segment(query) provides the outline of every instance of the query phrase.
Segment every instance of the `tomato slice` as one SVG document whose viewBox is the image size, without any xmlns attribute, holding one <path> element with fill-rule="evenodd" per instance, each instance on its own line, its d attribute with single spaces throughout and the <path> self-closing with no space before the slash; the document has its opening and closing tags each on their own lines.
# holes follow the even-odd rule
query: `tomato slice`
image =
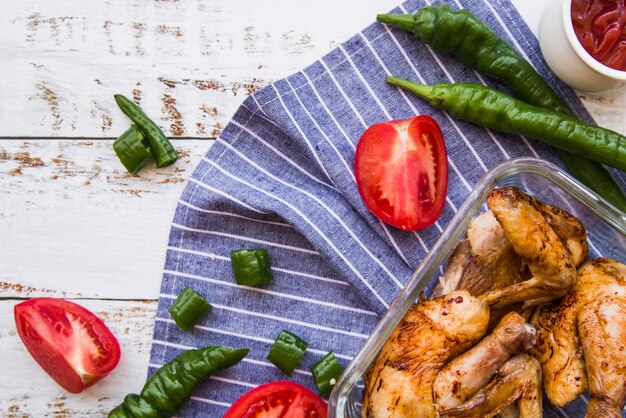
<svg viewBox="0 0 626 418">
<path fill-rule="evenodd" d="M 223 418 L 327 418 L 327 406 L 323 399 L 302 385 L 287 381 L 278 381 L 261 385 L 240 397 L 227 411 Z"/>
<path fill-rule="evenodd" d="M 115 368 L 120 358 L 120 347 L 118 341 L 102 321 L 91 312 L 79 305 L 69 301 L 51 298 L 34 298 L 14 306 L 14 314 L 18 333 L 27 349 L 40 366 L 61 386 L 72 393 L 78 393 L 102 378 Z"/>
<path fill-rule="evenodd" d="M 442 213 L 446 200 L 448 177 L 448 168 L 446 148 L 440 127 L 432 117 L 424 115 L 405 120 L 398 120 L 372 125 L 362 135 L 357 146 L 354 164 L 355 174 L 358 190 L 365 204 L 374 215 L 383 221 L 399 229 L 413 231 L 432 225 Z"/>
</svg>

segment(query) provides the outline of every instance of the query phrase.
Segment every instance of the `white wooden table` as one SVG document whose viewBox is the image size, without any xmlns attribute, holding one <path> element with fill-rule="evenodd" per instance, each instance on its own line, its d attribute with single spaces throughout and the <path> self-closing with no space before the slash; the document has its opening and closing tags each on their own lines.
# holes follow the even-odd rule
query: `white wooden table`
<svg viewBox="0 0 626 418">
<path fill-rule="evenodd" d="M 146 375 L 154 317 L 170 223 L 185 182 L 240 103 L 250 93 L 311 63 L 371 22 L 376 14 L 392 9 L 399 0 L 381 0 L 296 2 L 287 0 L 152 0 L 60 1 L 0 0 L 0 295 L 0 417 L 103 416 L 129 392 L 140 390 Z M 17 336 L 13 320 L 13 305 L 35 295 L 74 299 L 103 318 L 120 340 L 124 356 L 113 374 L 80 395 L 64 393 L 32 360 Z M 126 174 L 111 148 L 112 140 L 129 126 L 129 120 L 117 109 L 112 96 L 119 91 L 141 100 L 142 107 L 160 123 L 182 156 L 175 166 L 159 170 L 149 167 L 136 178 Z M 626 134 L 626 89 L 602 96 L 580 95 L 598 123 Z M 544 3 L 540 0 L 514 0 L 535 33 Z"/>
</svg>

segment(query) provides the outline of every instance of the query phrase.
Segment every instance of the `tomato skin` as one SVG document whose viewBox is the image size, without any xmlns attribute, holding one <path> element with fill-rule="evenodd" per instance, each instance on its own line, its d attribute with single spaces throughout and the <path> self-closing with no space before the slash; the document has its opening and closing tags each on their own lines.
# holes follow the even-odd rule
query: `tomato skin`
<svg viewBox="0 0 626 418">
<path fill-rule="evenodd" d="M 302 385 L 287 381 L 278 381 L 264 384 L 253 389 L 243 395 L 228 409 L 223 418 L 327 418 L 327 406 L 323 399 Z"/>
<path fill-rule="evenodd" d="M 445 205 L 448 179 L 448 168 L 446 148 L 442 133 L 436 121 L 431 116 L 422 115 L 404 120 L 395 120 L 370 126 L 362 135 L 356 149 L 354 167 L 357 186 L 364 203 L 373 214 L 383 221 L 399 229 L 410 231 L 422 229 L 431 225 L 439 218 Z"/>
<path fill-rule="evenodd" d="M 14 306 L 14 315 L 18 333 L 27 349 L 35 360 L 58 384 L 71 393 L 79 393 L 112 371 L 119 362 L 121 351 L 117 339 L 100 319 L 82 306 L 66 300 L 51 298 L 34 298 Z"/>
</svg>

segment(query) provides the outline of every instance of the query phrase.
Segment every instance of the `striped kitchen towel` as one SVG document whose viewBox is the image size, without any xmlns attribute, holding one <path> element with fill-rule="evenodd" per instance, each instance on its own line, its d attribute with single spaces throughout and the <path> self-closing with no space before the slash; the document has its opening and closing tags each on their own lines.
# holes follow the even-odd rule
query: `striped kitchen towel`
<svg viewBox="0 0 626 418">
<path fill-rule="evenodd" d="M 494 132 L 456 120 L 421 100 L 384 83 L 384 75 L 394 75 L 429 83 L 463 81 L 499 87 L 494 81 L 482 77 L 449 55 L 436 53 L 426 45 L 415 41 L 410 34 L 374 23 L 307 68 L 258 91 L 246 99 L 197 168 L 181 196 L 172 224 L 158 308 L 149 374 L 185 349 L 210 345 L 225 345 L 250 348 L 250 354 L 237 366 L 217 374 L 201 384 L 179 415 L 183 417 L 220 417 L 234 400 L 259 384 L 288 378 L 265 359 L 280 330 L 287 329 L 310 343 L 304 359 L 290 380 L 315 388 L 309 367 L 332 349 L 345 366 L 355 354 L 476 183 L 490 168 L 507 159 L 533 155 L 561 165 L 553 149 L 532 140 Z M 358 194 L 352 167 L 357 140 L 368 126 L 383 121 L 408 118 L 421 113 L 431 114 L 441 125 L 449 155 L 449 188 L 445 210 L 435 225 L 418 232 L 403 232 L 378 221 L 364 206 Z M 542 58 L 535 38 L 508 0 L 453 0 L 450 7 L 471 9 L 525 56 L 583 119 L 591 120 L 574 93 L 553 77 Z M 270 252 L 274 282 L 255 288 L 237 286 L 233 280 L 229 255 L 232 249 L 265 248 Z M 176 295 L 188 284 L 209 300 L 215 309 L 189 334 L 177 328 L 167 311 Z M 413 13 L 426 2 L 410 0 L 392 11 Z M 566 416 L 581 405 L 571 405 L 565 411 L 552 410 L 555 416 Z"/>
</svg>

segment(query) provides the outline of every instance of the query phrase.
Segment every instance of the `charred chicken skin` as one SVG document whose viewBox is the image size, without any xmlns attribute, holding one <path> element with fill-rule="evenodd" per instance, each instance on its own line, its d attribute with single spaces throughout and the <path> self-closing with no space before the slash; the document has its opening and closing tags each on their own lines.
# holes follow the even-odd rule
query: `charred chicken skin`
<svg viewBox="0 0 626 418">
<path fill-rule="evenodd" d="M 626 265 L 607 258 L 599 258 L 584 263 L 578 270 L 578 281 L 570 293 L 558 304 L 549 304 L 539 307 L 531 321 L 538 331 L 538 343 L 530 352 L 541 362 L 545 392 L 554 405 L 563 407 L 588 389 L 591 395 L 586 417 L 621 417 L 626 391 Z"/>
<path fill-rule="evenodd" d="M 488 292 L 484 296 L 491 306 L 501 306 L 523 301 L 524 306 L 535 306 L 564 296 L 576 282 L 576 266 L 582 262 L 587 254 L 586 230 L 578 220 L 566 212 L 553 206 L 545 204 L 513 187 L 492 190 L 488 196 L 487 203 L 515 251 L 528 266 L 532 275 L 530 279 Z"/>
<path fill-rule="evenodd" d="M 510 356 L 535 344 L 536 332 L 519 314 L 511 313 L 504 317 L 492 333 L 478 342 L 488 328 L 489 308 L 484 302 L 465 291 L 457 291 L 433 300 L 420 302 L 412 307 L 384 346 L 374 366 L 367 375 L 362 414 L 367 418 L 382 418 L 456 416 L 493 416 L 517 400 L 523 418 L 539 417 L 529 411 L 541 410 L 541 397 L 536 397 L 536 392 L 541 390 L 540 368 L 536 360 L 528 356 Z"/>
<path fill-rule="evenodd" d="M 621 417 L 626 399 L 626 266 L 614 260 L 601 258 L 583 263 L 588 253 L 585 228 L 579 220 L 559 208 L 541 202 L 515 188 L 506 187 L 490 192 L 487 202 L 489 211 L 472 220 L 467 231 L 467 238 L 456 247 L 435 294 L 441 296 L 414 305 L 395 330 L 367 374 L 362 410 L 364 418 L 429 417 L 468 417 L 533 418 L 542 416 L 542 394 L 544 390 L 554 406 L 563 406 L 588 389 L 591 395 L 586 418 Z"/>
<path fill-rule="evenodd" d="M 362 408 L 363 418 L 384 418 L 435 417 L 436 412 L 433 397 L 433 384 L 436 376 L 448 360 L 462 353 L 478 342 L 485 332 L 489 318 L 489 308 L 487 304 L 465 291 L 457 291 L 429 301 L 423 301 L 412 306 L 385 344 L 374 365 L 366 375 L 365 393 Z"/>
</svg>

